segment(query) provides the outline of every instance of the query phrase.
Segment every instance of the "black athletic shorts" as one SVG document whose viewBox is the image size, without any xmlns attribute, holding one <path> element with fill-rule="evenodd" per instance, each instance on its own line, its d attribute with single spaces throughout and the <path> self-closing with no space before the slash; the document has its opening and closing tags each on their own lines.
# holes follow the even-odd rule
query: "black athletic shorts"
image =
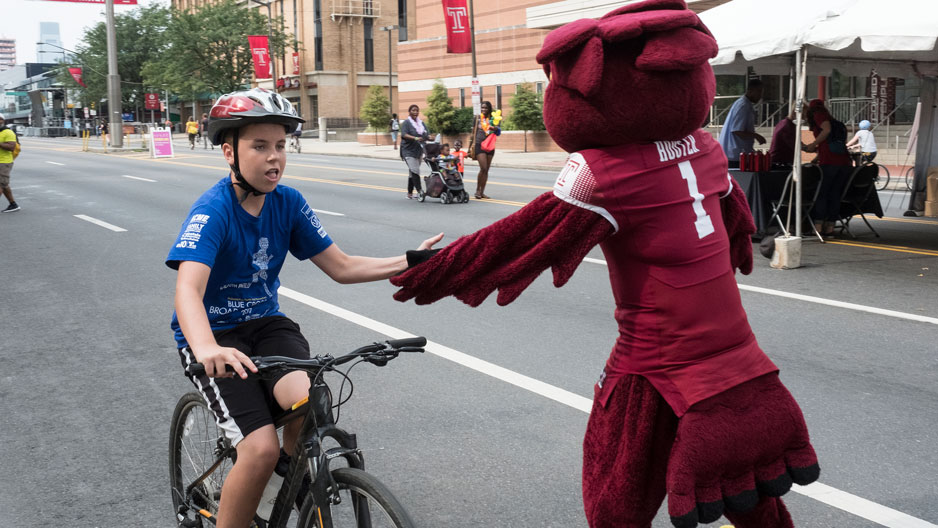
<svg viewBox="0 0 938 528">
<path fill-rule="evenodd" d="M 273 424 L 273 417 L 282 411 L 273 394 L 274 385 L 289 372 L 285 371 L 268 380 L 252 376 L 245 380 L 237 376 L 230 378 L 210 378 L 204 374 L 197 376 L 187 376 L 201 393 L 215 417 L 217 425 L 225 431 L 226 436 L 236 445 L 248 434 L 268 424 Z M 249 356 L 284 356 L 307 360 L 310 356 L 309 344 L 301 333 L 299 325 L 285 316 L 272 316 L 245 322 L 233 328 L 214 332 L 217 343 L 222 346 L 235 348 Z M 190 347 L 178 349 L 183 367 L 196 361 Z"/>
</svg>

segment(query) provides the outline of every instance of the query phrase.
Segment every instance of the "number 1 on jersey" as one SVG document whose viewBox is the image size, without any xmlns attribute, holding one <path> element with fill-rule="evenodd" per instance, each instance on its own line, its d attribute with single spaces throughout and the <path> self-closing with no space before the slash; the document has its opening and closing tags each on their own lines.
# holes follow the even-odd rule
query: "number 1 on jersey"
<svg viewBox="0 0 938 528">
<path fill-rule="evenodd" d="M 693 199 L 693 209 L 696 215 L 695 227 L 697 231 L 699 240 L 713 233 L 714 229 L 711 218 L 704 209 L 702 202 L 704 196 L 698 191 L 697 178 L 694 172 L 690 161 L 684 161 L 677 164 L 683 178 L 686 181 L 690 197 Z"/>
</svg>

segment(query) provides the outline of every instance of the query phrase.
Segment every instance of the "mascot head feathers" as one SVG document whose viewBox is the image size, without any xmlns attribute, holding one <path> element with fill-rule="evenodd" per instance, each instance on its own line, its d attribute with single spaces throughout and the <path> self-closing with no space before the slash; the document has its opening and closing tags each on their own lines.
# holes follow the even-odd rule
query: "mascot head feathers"
<svg viewBox="0 0 938 528">
<path fill-rule="evenodd" d="M 648 0 L 616 9 L 598 20 L 582 19 L 563 26 L 548 34 L 536 58 L 550 80 L 545 96 L 544 119 L 548 131 L 557 144 L 569 152 L 590 148 L 682 138 L 703 125 L 715 94 L 715 78 L 707 60 L 717 55 L 717 42 L 695 14 L 687 9 L 683 0 Z"/>
</svg>

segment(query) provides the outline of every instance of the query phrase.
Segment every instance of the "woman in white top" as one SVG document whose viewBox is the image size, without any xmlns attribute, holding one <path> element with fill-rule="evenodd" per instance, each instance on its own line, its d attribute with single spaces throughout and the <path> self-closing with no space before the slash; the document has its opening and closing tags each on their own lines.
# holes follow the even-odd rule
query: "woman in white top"
<svg viewBox="0 0 938 528">
<path fill-rule="evenodd" d="M 877 153 L 877 148 L 874 136 L 870 129 L 872 124 L 867 120 L 862 120 L 859 124 L 859 129 L 855 136 L 845 145 L 849 148 L 853 147 L 861 152 L 861 162 L 864 163 L 872 162 Z"/>
</svg>

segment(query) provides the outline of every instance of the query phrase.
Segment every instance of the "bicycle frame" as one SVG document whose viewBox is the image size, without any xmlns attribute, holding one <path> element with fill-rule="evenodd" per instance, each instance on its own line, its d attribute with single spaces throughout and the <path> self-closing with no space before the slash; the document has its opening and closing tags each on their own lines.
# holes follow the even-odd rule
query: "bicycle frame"
<svg viewBox="0 0 938 528">
<path fill-rule="evenodd" d="M 295 499 L 300 490 L 306 469 L 312 477 L 311 494 L 317 501 L 321 523 L 328 522 L 331 526 L 331 512 L 319 509 L 328 502 L 338 504 L 338 493 L 331 475 L 330 461 L 339 457 L 345 458 L 350 467 L 364 470 L 364 458 L 357 444 L 356 436 L 337 427 L 332 410 L 331 390 L 326 383 L 320 381 L 312 385 L 313 378 L 319 375 L 310 373 L 311 385 L 308 399 L 297 403 L 291 410 L 277 419 L 274 426 L 279 429 L 305 411 L 302 425 L 286 475 L 276 498 L 270 519 L 266 523 L 266 528 L 282 528 L 288 519 Z M 236 449 L 228 443 L 223 436 L 216 440 L 216 461 L 186 488 L 184 503 L 191 504 L 193 500 L 193 491 L 226 460 L 236 458 Z M 335 440 L 340 446 L 324 449 L 322 441 L 328 438 Z M 214 524 L 215 518 L 207 511 L 200 509 L 199 513 Z M 367 510 L 362 510 L 362 517 L 367 516 Z"/>
</svg>

